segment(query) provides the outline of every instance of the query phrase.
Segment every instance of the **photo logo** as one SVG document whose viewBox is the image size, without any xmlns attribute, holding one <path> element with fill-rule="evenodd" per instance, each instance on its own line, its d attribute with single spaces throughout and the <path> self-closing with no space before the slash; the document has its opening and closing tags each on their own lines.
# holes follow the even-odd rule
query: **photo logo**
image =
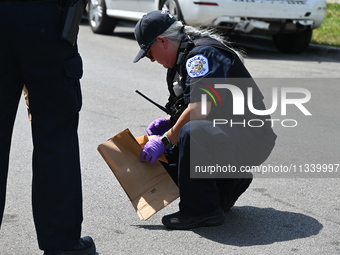
<svg viewBox="0 0 340 255">
<path fill-rule="evenodd" d="M 220 96 L 216 90 L 211 86 L 207 84 L 202 84 L 206 87 L 204 88 L 198 88 L 201 90 L 205 92 L 207 94 L 202 94 L 201 96 L 202 108 L 201 106 L 202 115 L 207 115 L 207 95 L 209 95 L 212 100 L 213 101 L 215 106 L 217 106 L 219 104 L 221 107 L 223 103 Z"/>
<path fill-rule="evenodd" d="M 247 99 L 240 88 L 231 84 L 215 84 L 214 87 L 204 84 L 208 89 L 200 88 L 202 90 L 207 93 L 201 95 L 201 115 L 207 115 L 207 95 L 210 96 L 216 107 L 218 101 L 221 106 L 222 104 L 222 100 L 216 89 L 228 89 L 232 95 L 233 101 L 233 115 L 245 115 L 245 105 L 247 105 L 249 111 L 255 115 L 262 116 L 270 115 L 276 111 L 280 104 L 281 116 L 287 116 L 287 105 L 295 105 L 305 116 L 309 116 L 313 115 L 307 110 L 307 108 L 303 105 L 311 100 L 311 94 L 309 90 L 303 88 L 293 87 L 282 87 L 279 92 L 278 88 L 272 88 L 272 104 L 270 108 L 263 110 L 259 110 L 254 107 L 253 99 L 253 88 L 247 88 Z M 294 127 L 297 125 L 297 121 L 293 119 L 287 119 L 283 120 L 275 119 L 266 119 L 266 121 L 270 121 L 273 128 L 273 126 L 275 121 L 281 121 L 281 124 L 286 127 Z M 258 122 L 264 124 L 263 120 L 257 119 L 253 119 L 242 122 L 242 124 L 254 127 L 251 123 Z M 227 124 L 229 121 L 225 119 L 215 119 L 213 124 Z M 289 98 L 289 94 L 300 94 L 299 98 Z M 292 125 L 285 125 L 284 122 L 290 122 L 295 123 Z"/>
</svg>

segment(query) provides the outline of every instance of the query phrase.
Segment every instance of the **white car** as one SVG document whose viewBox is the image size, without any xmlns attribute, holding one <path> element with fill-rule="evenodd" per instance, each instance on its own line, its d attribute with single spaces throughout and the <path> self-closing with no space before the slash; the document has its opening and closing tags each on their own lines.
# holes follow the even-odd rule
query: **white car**
<svg viewBox="0 0 340 255">
<path fill-rule="evenodd" d="M 239 32 L 251 34 L 263 34 L 272 35 L 273 40 L 276 48 L 282 52 L 289 53 L 297 53 L 301 52 L 307 48 L 310 42 L 312 35 L 312 30 L 320 26 L 324 20 L 326 9 L 326 0 L 207 0 L 203 1 L 181 0 L 89 0 L 88 9 L 88 18 L 91 28 L 94 33 L 105 34 L 112 33 L 119 20 L 125 20 L 138 21 L 146 13 L 158 9 L 166 9 L 175 15 L 187 25 L 213 27 L 224 29 L 234 32 Z"/>
</svg>

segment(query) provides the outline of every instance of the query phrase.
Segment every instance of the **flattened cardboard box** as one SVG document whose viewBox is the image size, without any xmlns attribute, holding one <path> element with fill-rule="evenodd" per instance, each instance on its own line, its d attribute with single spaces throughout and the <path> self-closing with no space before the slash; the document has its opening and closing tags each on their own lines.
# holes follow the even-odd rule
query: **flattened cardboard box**
<svg viewBox="0 0 340 255">
<path fill-rule="evenodd" d="M 148 138 L 147 136 L 138 137 L 137 141 L 128 129 L 126 129 L 98 146 L 98 150 L 112 171 L 129 198 L 138 215 L 141 220 L 145 220 L 147 219 L 179 197 L 178 187 L 164 168 L 161 163 L 157 161 L 153 164 L 146 162 L 141 162 L 139 156 L 142 150 L 141 146 L 147 142 Z M 158 160 L 166 160 L 163 154 Z"/>
</svg>

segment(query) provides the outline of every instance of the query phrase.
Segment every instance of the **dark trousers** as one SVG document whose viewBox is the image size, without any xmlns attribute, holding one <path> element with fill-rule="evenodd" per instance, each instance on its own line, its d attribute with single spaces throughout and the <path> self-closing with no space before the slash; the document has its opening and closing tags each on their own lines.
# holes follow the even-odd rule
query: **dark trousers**
<svg viewBox="0 0 340 255">
<path fill-rule="evenodd" d="M 3 217 L 5 202 L 11 138 L 18 105 L 24 83 L 28 87 L 30 107 L 32 115 L 33 160 L 32 203 L 34 219 L 40 250 L 56 250 L 66 248 L 77 243 L 80 237 L 82 218 L 82 197 L 78 137 L 77 133 L 79 113 L 81 106 L 81 92 L 79 80 L 82 75 L 82 62 L 78 52 L 77 46 L 72 46 L 60 39 L 62 18 L 58 4 L 52 2 L 36 1 L 0 1 L 0 8 L 0 174 L 0 224 Z"/>
<path fill-rule="evenodd" d="M 182 213 L 192 216 L 198 216 L 206 214 L 220 208 L 222 199 L 232 197 L 235 190 L 235 186 L 240 180 L 240 178 L 248 178 L 249 175 L 241 173 L 231 178 L 226 174 L 209 178 L 191 178 L 189 169 L 193 170 L 193 165 L 208 165 L 217 163 L 221 166 L 235 166 L 238 170 L 242 166 L 252 166 L 259 165 L 266 160 L 274 147 L 276 136 L 270 128 L 264 135 L 255 135 L 246 127 L 213 127 L 212 121 L 204 120 L 196 120 L 189 122 L 183 126 L 179 137 L 178 152 L 169 152 L 169 161 L 174 163 L 177 159 L 178 165 L 174 167 L 165 166 L 168 171 L 178 185 L 180 193 L 180 202 L 179 206 Z"/>
</svg>

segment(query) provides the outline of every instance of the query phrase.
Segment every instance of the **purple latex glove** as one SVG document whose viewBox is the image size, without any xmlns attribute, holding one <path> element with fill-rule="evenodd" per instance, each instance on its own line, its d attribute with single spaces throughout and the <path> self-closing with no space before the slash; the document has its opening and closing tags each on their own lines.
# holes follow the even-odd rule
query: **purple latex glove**
<svg viewBox="0 0 340 255">
<path fill-rule="evenodd" d="M 171 124 L 170 123 L 167 119 L 163 118 L 159 118 L 150 123 L 150 124 L 146 130 L 147 135 L 151 136 L 152 135 L 162 135 L 171 128 Z"/>
<path fill-rule="evenodd" d="M 145 145 L 140 155 L 140 160 L 143 161 L 147 161 L 153 164 L 154 163 L 155 163 L 159 156 L 163 154 L 168 148 L 164 145 L 160 139 L 160 137 L 156 137 L 148 141 Z"/>
</svg>

